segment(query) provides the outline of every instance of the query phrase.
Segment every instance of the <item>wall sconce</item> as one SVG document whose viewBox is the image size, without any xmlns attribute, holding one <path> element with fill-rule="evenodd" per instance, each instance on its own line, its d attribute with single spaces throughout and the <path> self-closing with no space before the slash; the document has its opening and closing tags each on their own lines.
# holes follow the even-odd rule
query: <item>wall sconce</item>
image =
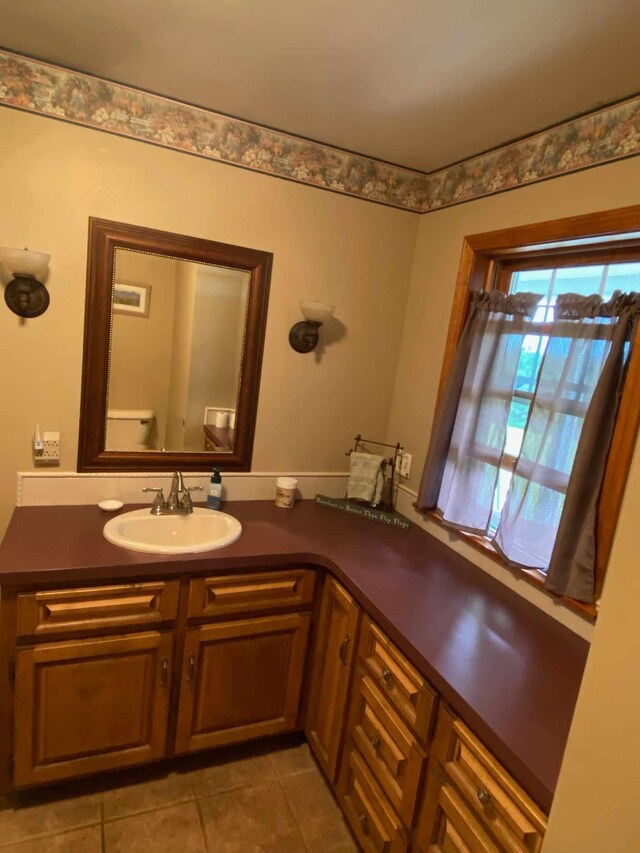
<svg viewBox="0 0 640 853">
<path fill-rule="evenodd" d="M 50 255 L 32 251 L 7 248 L 0 248 L 0 280 L 5 287 L 4 296 L 6 304 L 12 312 L 23 318 L 31 318 L 38 317 L 46 311 L 50 302 L 50 296 L 44 284 L 48 274 Z"/>
<path fill-rule="evenodd" d="M 318 330 L 321 325 L 332 317 L 335 306 L 312 301 L 303 301 L 300 302 L 300 311 L 305 319 L 293 325 L 289 333 L 289 343 L 296 352 L 303 353 L 311 352 L 317 345 L 319 338 Z"/>
</svg>

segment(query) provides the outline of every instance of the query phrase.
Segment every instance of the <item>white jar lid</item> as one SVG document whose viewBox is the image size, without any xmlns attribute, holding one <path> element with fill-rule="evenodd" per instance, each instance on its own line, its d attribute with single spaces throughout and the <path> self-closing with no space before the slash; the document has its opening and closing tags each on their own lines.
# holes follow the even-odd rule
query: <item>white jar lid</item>
<svg viewBox="0 0 640 853">
<path fill-rule="evenodd" d="M 298 482 L 296 478 L 288 477 L 278 477 L 276 483 L 277 487 L 285 489 L 295 489 Z"/>
</svg>

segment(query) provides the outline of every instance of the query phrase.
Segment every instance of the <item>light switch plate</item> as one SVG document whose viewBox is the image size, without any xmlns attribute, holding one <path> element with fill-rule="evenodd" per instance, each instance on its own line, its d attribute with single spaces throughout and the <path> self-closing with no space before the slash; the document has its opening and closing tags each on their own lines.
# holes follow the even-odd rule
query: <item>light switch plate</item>
<svg viewBox="0 0 640 853">
<path fill-rule="evenodd" d="M 409 478 L 411 470 L 412 459 L 412 455 L 403 451 L 400 458 L 399 474 L 402 478 L 407 479 Z"/>
</svg>

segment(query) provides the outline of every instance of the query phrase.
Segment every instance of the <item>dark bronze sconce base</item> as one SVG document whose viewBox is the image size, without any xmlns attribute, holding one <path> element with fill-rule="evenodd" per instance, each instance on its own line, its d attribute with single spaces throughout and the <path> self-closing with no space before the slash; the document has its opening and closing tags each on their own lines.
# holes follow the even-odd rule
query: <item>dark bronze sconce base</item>
<svg viewBox="0 0 640 853">
<path fill-rule="evenodd" d="M 301 321 L 293 325 L 289 333 L 289 342 L 291 346 L 296 352 L 303 353 L 311 352 L 317 345 L 319 338 L 318 328 L 323 324 L 315 321 Z"/>
</svg>

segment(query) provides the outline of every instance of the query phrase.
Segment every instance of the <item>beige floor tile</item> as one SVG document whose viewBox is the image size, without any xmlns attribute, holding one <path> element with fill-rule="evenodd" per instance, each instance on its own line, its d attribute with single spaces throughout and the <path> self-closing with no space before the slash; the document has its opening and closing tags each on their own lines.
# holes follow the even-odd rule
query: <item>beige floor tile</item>
<svg viewBox="0 0 640 853">
<path fill-rule="evenodd" d="M 204 797 L 235 789 L 264 783 L 276 779 L 276 774 L 268 753 L 261 751 L 255 752 L 255 746 L 253 751 L 242 748 L 231 750 L 226 750 L 218 756 L 208 760 L 212 763 L 207 766 L 191 771 L 190 776 L 198 797 Z"/>
<path fill-rule="evenodd" d="M 280 780 L 305 842 L 311 853 L 342 853 L 346 851 L 357 851 L 343 817 L 326 783 L 318 770 L 288 777 Z"/>
<path fill-rule="evenodd" d="M 306 853 L 304 845 L 279 783 L 270 782 L 263 785 L 232 791 L 201 800 L 199 805 L 203 818 L 209 850 L 218 853 Z"/>
<path fill-rule="evenodd" d="M 14 844 L 9 848 L 4 849 L 13 853 L 101 853 L 102 846 L 100 825 L 88 828 L 71 831 L 67 833 L 21 842 Z"/>
<path fill-rule="evenodd" d="M 101 820 L 101 795 L 70 796 L 68 790 L 63 800 L 60 791 L 49 789 L 42 792 L 26 793 L 8 796 L 0 799 L 0 848 L 28 839 L 57 834 L 73 829 L 98 824 Z"/>
<path fill-rule="evenodd" d="M 276 770 L 277 775 L 281 778 L 308 771 L 317 770 L 316 766 L 311 754 L 309 746 L 306 742 L 303 742 L 286 747 L 274 750 L 271 754 L 271 759 Z"/>
<path fill-rule="evenodd" d="M 105 843 L 105 853 L 205 853 L 206 849 L 195 802 L 178 805 L 108 822 L 104 825 Z"/>
<path fill-rule="evenodd" d="M 128 785 L 124 785 L 105 790 L 103 795 L 104 813 L 105 821 L 146 811 L 154 810 L 194 799 L 194 793 L 191 774 L 172 773 L 162 777 L 146 776 Z"/>
</svg>

